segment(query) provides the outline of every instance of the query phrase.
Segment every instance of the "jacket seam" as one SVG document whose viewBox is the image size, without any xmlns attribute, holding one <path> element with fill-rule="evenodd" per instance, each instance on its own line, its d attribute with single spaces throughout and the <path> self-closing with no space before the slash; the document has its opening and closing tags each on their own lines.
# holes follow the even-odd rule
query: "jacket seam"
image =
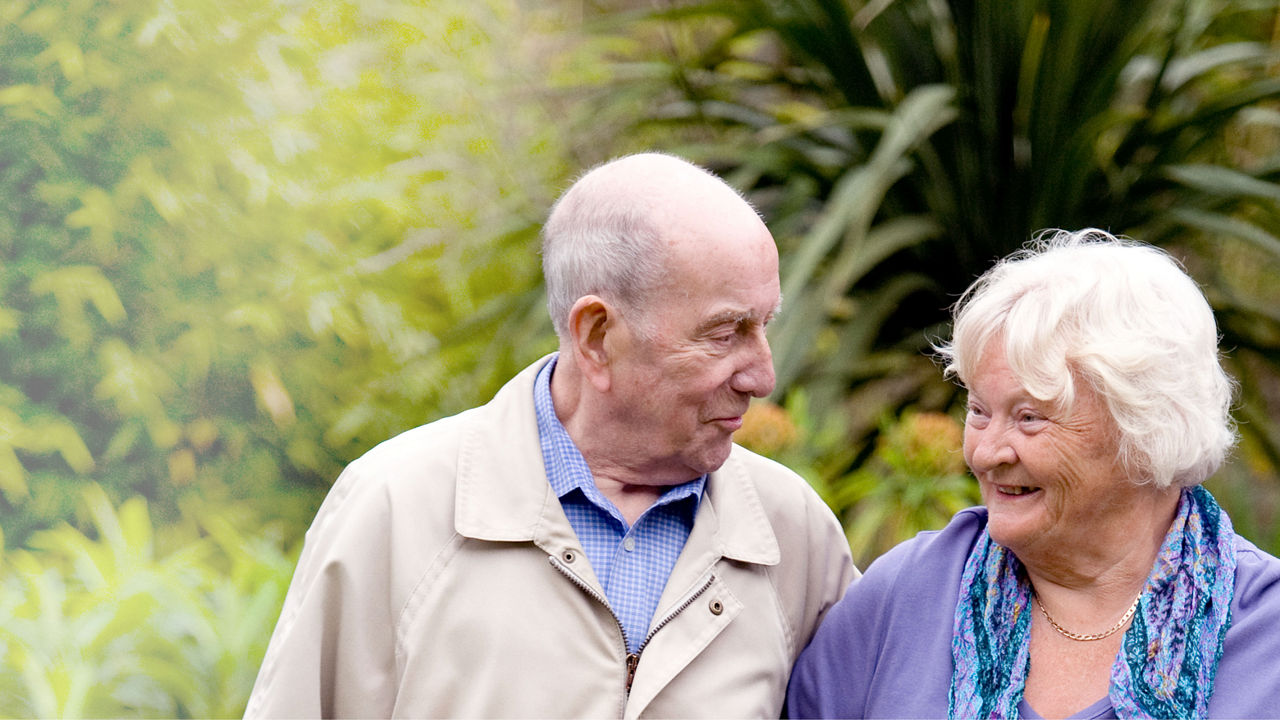
<svg viewBox="0 0 1280 720">
<path fill-rule="evenodd" d="M 787 606 L 779 589 L 775 571 L 778 566 L 762 566 L 768 579 L 775 606 L 775 610 L 782 626 L 785 631 L 785 637 L 790 658 L 794 660 L 802 649 L 798 647 L 797 638 L 798 634 L 791 621 L 787 616 Z"/>
<path fill-rule="evenodd" d="M 413 610 L 418 600 L 427 592 L 430 586 L 429 578 L 439 575 L 440 571 L 447 567 L 452 557 L 456 555 L 467 539 L 455 531 L 449 539 L 437 552 L 423 570 L 407 595 L 397 616 L 394 629 L 397 667 L 402 668 L 407 656 L 404 629 L 412 622 Z"/>
</svg>

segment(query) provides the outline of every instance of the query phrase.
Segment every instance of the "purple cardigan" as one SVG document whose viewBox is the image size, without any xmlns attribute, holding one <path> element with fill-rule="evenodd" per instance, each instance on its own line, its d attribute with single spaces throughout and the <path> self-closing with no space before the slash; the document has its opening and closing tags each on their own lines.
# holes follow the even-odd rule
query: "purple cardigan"
<svg viewBox="0 0 1280 720">
<path fill-rule="evenodd" d="M 790 718 L 946 718 L 952 667 L 951 642 L 960 576 L 966 559 L 988 518 L 984 507 L 961 510 L 943 530 L 922 533 L 878 558 L 830 611 L 793 669 L 786 707 Z M 1209 709 L 1214 718 L 1280 718 L 1280 561 L 1237 535 L 1237 568 L 1231 619 Z M 1106 697 L 1073 716 L 1079 718 L 1115 718 L 1114 710 Z M 1022 718 L 1039 717 L 1024 699 L 1019 709 Z"/>
</svg>

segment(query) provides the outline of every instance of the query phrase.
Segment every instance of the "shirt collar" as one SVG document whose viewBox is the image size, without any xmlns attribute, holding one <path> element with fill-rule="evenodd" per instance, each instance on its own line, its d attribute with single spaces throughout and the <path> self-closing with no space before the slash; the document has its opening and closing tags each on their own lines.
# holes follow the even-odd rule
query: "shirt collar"
<svg viewBox="0 0 1280 720">
<path fill-rule="evenodd" d="M 464 537 L 495 542 L 533 542 L 554 555 L 578 542 L 548 481 L 539 445 L 533 388 L 538 373 L 551 357 L 544 357 L 509 381 L 488 404 L 442 422 L 435 427 L 447 438 L 454 427 L 462 431 L 458 439 L 455 487 L 455 528 Z M 720 469 L 708 475 L 688 545 L 715 556 L 761 565 L 778 565 L 781 551 L 753 476 L 772 463 L 736 446 Z"/>
</svg>

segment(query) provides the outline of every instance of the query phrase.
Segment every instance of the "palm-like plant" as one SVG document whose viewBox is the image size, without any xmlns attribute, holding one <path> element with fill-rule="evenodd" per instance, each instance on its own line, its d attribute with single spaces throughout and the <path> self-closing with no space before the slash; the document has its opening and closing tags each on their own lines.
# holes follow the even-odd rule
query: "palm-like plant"
<svg viewBox="0 0 1280 720">
<path fill-rule="evenodd" d="M 659 40 L 661 63 L 646 65 L 660 99 L 650 120 L 680 127 L 688 140 L 683 150 L 714 166 L 746 190 L 769 219 L 782 248 L 785 309 L 772 334 L 781 395 L 804 386 L 814 412 L 845 422 L 864 459 L 881 409 L 948 408 L 955 395 L 926 356 L 930 340 L 946 335 L 947 308 L 976 276 L 1042 228 L 1100 227 L 1170 247 L 1204 284 L 1219 317 L 1234 370 L 1246 386 L 1240 411 L 1246 433 L 1275 465 L 1280 458 L 1274 391 L 1280 362 L 1280 294 L 1273 279 L 1280 270 L 1280 13 L 1274 1 L 1206 0 L 705 0 L 649 13 L 640 28 Z"/>
</svg>

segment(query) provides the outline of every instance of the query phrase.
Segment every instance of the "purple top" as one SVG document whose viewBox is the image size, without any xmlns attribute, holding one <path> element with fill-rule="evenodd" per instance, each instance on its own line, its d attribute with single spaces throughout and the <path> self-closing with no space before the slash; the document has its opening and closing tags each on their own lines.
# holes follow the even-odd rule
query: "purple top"
<svg viewBox="0 0 1280 720">
<path fill-rule="evenodd" d="M 988 519 L 984 507 L 961 510 L 943 530 L 922 533 L 878 558 L 830 611 L 793 669 L 786 707 L 790 718 L 946 718 L 952 671 L 951 641 L 960 579 L 965 561 Z M 1250 718 L 1280 718 L 1280 566 L 1280 561 L 1237 535 L 1237 566 L 1231 626 L 1227 633 L 1209 709 L 1211 717 Z M 1076 718 L 1115 718 L 1110 701 L 1105 696 L 1072 717 Z M 1022 718 L 1040 718 L 1024 699 L 1019 708 Z"/>
</svg>

